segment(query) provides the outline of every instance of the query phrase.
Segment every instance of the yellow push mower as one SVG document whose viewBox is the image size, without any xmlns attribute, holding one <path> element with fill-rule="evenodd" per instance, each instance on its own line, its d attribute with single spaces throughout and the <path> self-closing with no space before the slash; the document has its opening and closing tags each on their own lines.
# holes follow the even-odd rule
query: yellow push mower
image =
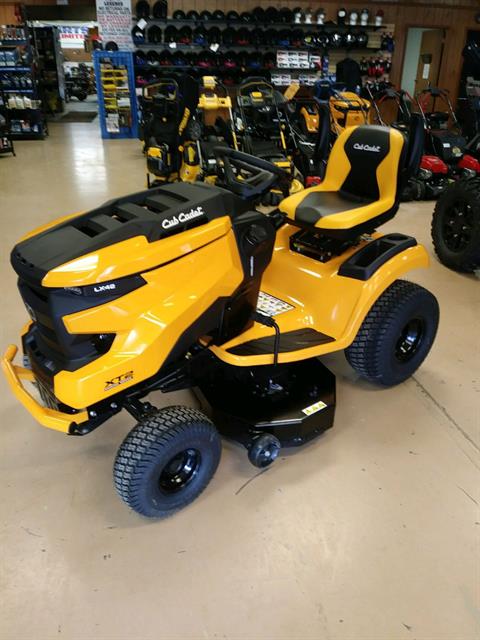
<svg viewBox="0 0 480 640">
<path fill-rule="evenodd" d="M 201 171 L 201 161 L 197 144 L 201 134 L 201 127 L 194 117 L 197 107 L 199 94 L 197 82 L 189 75 L 183 74 L 175 77 L 164 78 L 144 86 L 142 90 L 143 131 L 144 147 L 147 164 L 147 185 L 151 187 L 175 181 L 193 182 L 198 179 Z"/>
<path fill-rule="evenodd" d="M 332 89 L 333 94 L 329 99 L 329 103 L 331 118 L 331 123 L 332 133 L 336 136 L 340 135 L 344 130 L 352 126 L 357 126 L 370 123 L 370 113 L 371 105 L 369 100 L 362 98 L 353 92 L 345 91 L 339 91 Z"/>
<path fill-rule="evenodd" d="M 407 178 L 412 159 L 407 157 L 404 136 L 392 128 L 363 126 L 346 129 L 334 144 L 323 183 L 282 200 L 279 209 L 267 217 L 253 208 L 274 186 L 284 189 L 285 172 L 265 160 L 223 147 L 216 150 L 220 175 L 216 186 L 203 183 L 174 183 L 113 200 L 91 211 L 54 221 L 22 238 L 10 256 L 30 319 L 22 331 L 24 367 L 14 364 L 17 346 L 9 346 L 3 359 L 3 369 L 14 395 L 41 424 L 68 434 L 85 436 L 124 408 L 139 422 L 120 445 L 114 466 L 114 481 L 121 498 L 136 512 L 152 517 L 166 516 L 192 502 L 207 486 L 219 463 L 221 449 L 220 432 L 246 446 L 250 461 L 259 468 L 272 464 L 282 447 L 302 445 L 333 425 L 335 406 L 335 377 L 318 358 L 342 349 L 358 374 L 379 385 L 396 385 L 411 376 L 427 356 L 436 334 L 439 312 L 435 297 L 422 287 L 401 279 L 410 270 L 428 266 L 428 253 L 411 237 L 398 233 L 378 234 L 374 229 L 396 214 L 401 183 Z M 169 406 L 158 410 L 142 398 L 154 390 L 168 391 L 195 388 L 208 414 L 188 406 Z M 41 400 L 23 386 L 33 381 Z"/>
</svg>

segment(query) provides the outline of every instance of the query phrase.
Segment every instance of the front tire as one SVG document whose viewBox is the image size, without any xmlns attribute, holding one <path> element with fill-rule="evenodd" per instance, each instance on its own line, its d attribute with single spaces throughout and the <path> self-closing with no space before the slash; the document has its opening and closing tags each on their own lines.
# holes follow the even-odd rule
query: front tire
<svg viewBox="0 0 480 640">
<path fill-rule="evenodd" d="M 435 208 L 432 220 L 432 240 L 435 251 L 440 261 L 446 266 L 455 270 L 465 272 L 472 272 L 480 267 L 480 179 L 470 179 L 468 180 L 460 180 L 449 187 L 440 197 Z"/>
<path fill-rule="evenodd" d="M 379 297 L 366 316 L 354 341 L 345 351 L 346 358 L 355 371 L 371 382 L 385 386 L 393 386 L 402 382 L 411 376 L 422 363 L 429 352 L 435 338 L 439 319 L 439 308 L 436 298 L 427 290 L 416 284 L 401 280 L 397 280 Z"/>
<path fill-rule="evenodd" d="M 221 453 L 221 443 L 219 435 L 212 422 L 198 410 L 183 406 L 172 406 L 157 411 L 138 423 L 126 437 L 118 451 L 113 470 L 115 486 L 120 497 L 136 512 L 148 517 L 162 518 L 170 515 L 194 501 L 208 485 L 218 466 Z"/>
</svg>

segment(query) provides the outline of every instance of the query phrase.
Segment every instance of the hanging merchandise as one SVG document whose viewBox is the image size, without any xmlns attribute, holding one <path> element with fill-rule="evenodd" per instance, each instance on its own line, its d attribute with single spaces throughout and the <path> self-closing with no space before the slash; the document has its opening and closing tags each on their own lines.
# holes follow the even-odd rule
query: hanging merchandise
<svg viewBox="0 0 480 640">
<path fill-rule="evenodd" d="M 357 42 L 357 37 L 353 32 L 349 31 L 344 35 L 344 37 L 343 44 L 348 48 L 353 48 L 356 46 Z"/>
<path fill-rule="evenodd" d="M 236 30 L 231 27 L 227 27 L 222 33 L 222 42 L 224 45 L 231 46 L 235 44 L 236 42 Z"/>
<path fill-rule="evenodd" d="M 264 33 L 264 41 L 265 45 L 270 46 L 276 45 L 277 43 L 277 39 L 278 31 L 275 29 L 267 29 Z"/>
<path fill-rule="evenodd" d="M 280 22 L 279 11 L 274 7 L 271 6 L 266 9 L 265 14 L 265 19 L 267 24 L 275 24 L 279 22 Z"/>
<path fill-rule="evenodd" d="M 263 66 L 267 69 L 271 69 L 275 68 L 276 64 L 276 53 L 271 51 L 270 52 L 266 52 L 263 57 Z"/>
<path fill-rule="evenodd" d="M 303 22 L 303 12 L 301 8 L 297 7 L 293 9 L 294 21 L 295 24 L 299 24 Z"/>
<path fill-rule="evenodd" d="M 176 51 L 172 53 L 172 62 L 173 66 L 181 67 L 182 66 L 187 66 L 187 59 L 184 53 L 181 51 L 176 50 Z"/>
<path fill-rule="evenodd" d="M 153 6 L 153 16 L 155 19 L 166 20 L 168 12 L 168 4 L 167 0 L 157 0 Z"/>
<path fill-rule="evenodd" d="M 165 50 L 160 53 L 159 58 L 159 62 L 160 66 L 169 66 L 172 64 L 170 51 L 166 50 Z"/>
<path fill-rule="evenodd" d="M 228 21 L 232 21 L 236 22 L 240 20 L 240 17 L 237 11 L 233 10 L 231 10 L 227 12 L 226 16 L 226 20 Z"/>
<path fill-rule="evenodd" d="M 368 44 L 368 36 L 366 32 L 364 31 L 360 31 L 360 32 L 356 34 L 357 44 L 358 48 L 366 48 Z"/>
<path fill-rule="evenodd" d="M 212 14 L 211 12 L 207 10 L 203 10 L 200 14 L 200 19 L 204 21 L 211 21 L 212 19 Z"/>
<path fill-rule="evenodd" d="M 186 15 L 184 11 L 182 10 L 177 10 L 173 12 L 172 17 L 175 20 L 184 20 L 186 19 Z"/>
<path fill-rule="evenodd" d="M 147 53 L 141 50 L 135 50 L 134 53 L 133 58 L 134 56 L 134 62 L 135 66 L 143 66 L 147 64 Z"/>
<path fill-rule="evenodd" d="M 177 43 L 179 40 L 179 33 L 178 29 L 174 26 L 170 25 L 165 29 L 164 34 L 164 42 L 168 44 L 173 43 Z"/>
<path fill-rule="evenodd" d="M 305 18 L 304 20 L 306 24 L 312 24 L 312 15 L 313 17 L 312 10 L 309 8 L 307 8 L 305 12 Z"/>
<path fill-rule="evenodd" d="M 304 44 L 308 47 L 315 47 L 317 40 L 317 35 L 314 31 L 311 31 L 304 33 Z"/>
<path fill-rule="evenodd" d="M 368 58 L 362 57 L 359 63 L 360 71 L 362 76 L 364 76 L 368 75 L 369 63 L 367 59 Z"/>
<path fill-rule="evenodd" d="M 382 26 L 384 14 L 383 10 L 379 9 L 376 13 L 375 20 L 375 26 L 380 27 L 378 26 Z"/>
<path fill-rule="evenodd" d="M 229 69 L 233 69 L 237 67 L 237 57 L 234 51 L 227 51 L 227 52 L 224 57 L 224 66 Z"/>
<path fill-rule="evenodd" d="M 253 17 L 251 13 L 247 11 L 245 11 L 240 14 L 240 20 L 243 22 L 250 23 L 253 21 Z"/>
<path fill-rule="evenodd" d="M 234 44 L 241 45 L 239 46 L 244 46 L 249 45 L 251 41 L 250 34 L 253 34 L 253 30 L 251 33 L 246 27 L 241 27 L 236 33 L 234 40 Z"/>
<path fill-rule="evenodd" d="M 218 10 L 217 8 L 212 14 L 212 19 L 218 21 L 225 21 L 225 14 L 223 10 Z"/>
<path fill-rule="evenodd" d="M 354 26 L 358 24 L 359 15 L 357 11 L 356 10 L 352 10 L 349 15 L 349 17 L 348 21 L 350 25 Z"/>
<path fill-rule="evenodd" d="M 381 49 L 390 53 L 393 53 L 394 49 L 394 39 L 392 33 L 387 33 L 382 36 L 381 45 Z"/>
<path fill-rule="evenodd" d="M 286 29 L 284 29 L 278 32 L 277 46 L 287 47 L 290 46 L 290 31 Z"/>
<path fill-rule="evenodd" d="M 348 57 L 336 63 L 336 81 L 344 84 L 347 91 L 356 92 L 361 87 L 362 83 L 360 64 L 354 60 Z"/>
<path fill-rule="evenodd" d="M 147 53 L 147 60 L 148 64 L 154 66 L 158 66 L 159 64 L 159 55 L 156 50 L 149 50 Z"/>
<path fill-rule="evenodd" d="M 316 41 L 317 45 L 321 48 L 327 49 L 330 43 L 330 37 L 328 33 L 324 31 L 320 31 L 317 35 L 316 37 Z"/>
<path fill-rule="evenodd" d="M 316 23 L 319 25 L 323 25 L 325 22 L 326 14 L 325 9 L 321 8 L 316 13 Z"/>
<path fill-rule="evenodd" d="M 262 66 L 262 56 L 258 52 L 255 52 L 248 54 L 248 66 L 252 69 L 259 70 Z"/>
<path fill-rule="evenodd" d="M 347 12 L 346 12 L 345 8 L 341 7 L 337 12 L 337 24 L 340 25 L 345 25 Z"/>
<path fill-rule="evenodd" d="M 343 35 L 339 32 L 333 32 L 330 36 L 330 45 L 335 48 L 341 48 L 344 44 L 344 40 Z"/>
<path fill-rule="evenodd" d="M 262 29 L 258 28 L 256 28 L 249 32 L 249 36 L 246 44 L 250 43 L 253 45 L 257 46 L 261 45 L 265 43 L 265 33 Z"/>
<path fill-rule="evenodd" d="M 367 8 L 363 8 L 360 14 L 360 24 L 363 26 L 367 26 L 369 21 L 369 11 Z"/>
<path fill-rule="evenodd" d="M 300 29 L 295 29 L 291 32 L 290 45 L 297 48 L 303 46 L 304 42 L 304 32 Z"/>
</svg>

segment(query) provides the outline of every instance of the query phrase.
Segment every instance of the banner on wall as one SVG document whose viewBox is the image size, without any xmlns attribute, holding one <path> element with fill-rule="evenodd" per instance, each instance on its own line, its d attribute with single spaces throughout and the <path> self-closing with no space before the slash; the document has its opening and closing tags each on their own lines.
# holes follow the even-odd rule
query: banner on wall
<svg viewBox="0 0 480 640">
<path fill-rule="evenodd" d="M 113 41 L 117 44 L 120 51 L 133 50 L 133 43 L 131 35 L 132 23 L 131 0 L 96 0 L 97 16 L 101 38 L 104 45 L 108 42 Z"/>
</svg>

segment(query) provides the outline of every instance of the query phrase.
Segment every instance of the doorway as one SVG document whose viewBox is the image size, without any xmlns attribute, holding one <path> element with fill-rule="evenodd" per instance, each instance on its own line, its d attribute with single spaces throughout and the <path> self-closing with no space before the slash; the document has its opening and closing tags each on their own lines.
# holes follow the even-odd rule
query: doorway
<svg viewBox="0 0 480 640">
<path fill-rule="evenodd" d="M 438 86 L 438 81 L 442 59 L 445 36 L 445 30 L 443 29 L 424 27 L 426 28 L 412 28 L 408 29 L 402 76 L 402 88 L 410 93 L 412 96 L 430 86 Z"/>
</svg>

